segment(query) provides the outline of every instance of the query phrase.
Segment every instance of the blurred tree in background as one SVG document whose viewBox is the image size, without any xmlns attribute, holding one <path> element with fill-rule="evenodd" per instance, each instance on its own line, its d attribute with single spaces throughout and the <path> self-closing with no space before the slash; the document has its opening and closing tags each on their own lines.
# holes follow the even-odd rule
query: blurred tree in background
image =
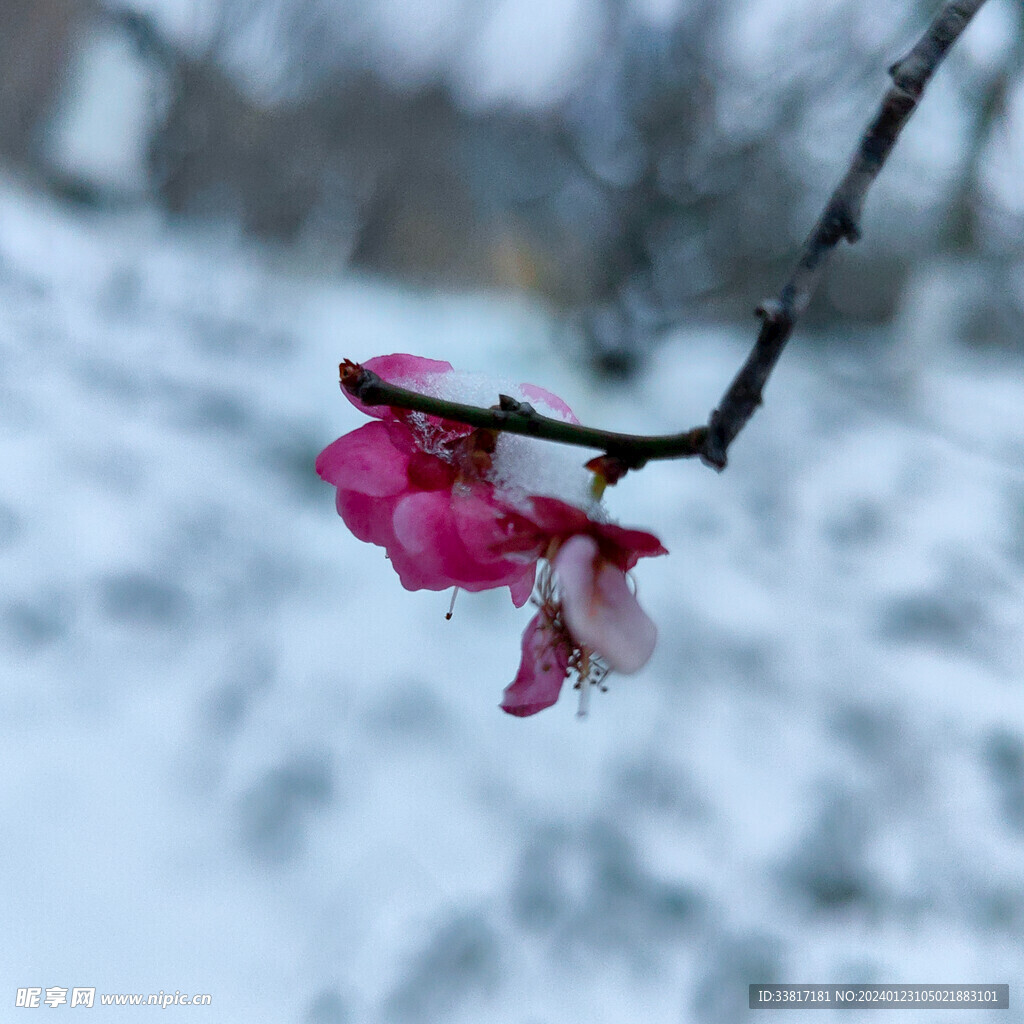
<svg viewBox="0 0 1024 1024">
<path fill-rule="evenodd" d="M 829 5 L 721 0 L 653 6 L 622 0 L 422 0 L 418 5 L 350 0 L 211 0 L 207 3 L 6 0 L 0 51 L 0 151 L 4 160 L 45 186 L 96 204 L 154 202 L 176 216 L 228 224 L 285 246 L 308 265 L 340 272 L 351 265 L 428 284 L 528 288 L 546 297 L 578 328 L 598 369 L 625 373 L 674 321 L 736 318 L 776 289 L 884 86 L 885 69 L 934 11 L 930 0 L 908 0 L 895 17 L 891 2 L 850 0 Z M 888 322 L 925 261 L 940 255 L 973 261 L 988 284 L 963 297 L 973 319 L 968 334 L 981 343 L 1020 343 L 1024 209 L 1024 14 L 1015 0 L 992 0 L 930 94 L 913 142 L 905 143 L 869 206 L 864 242 L 837 261 L 811 315 L 836 328 Z"/>
<path fill-rule="evenodd" d="M 82 0 L 4 0 L 0 36 L 0 152 L 7 161 L 26 162 L 36 157 L 35 141 L 56 100 L 67 71 L 77 36 L 86 17 L 94 13 Z"/>
</svg>

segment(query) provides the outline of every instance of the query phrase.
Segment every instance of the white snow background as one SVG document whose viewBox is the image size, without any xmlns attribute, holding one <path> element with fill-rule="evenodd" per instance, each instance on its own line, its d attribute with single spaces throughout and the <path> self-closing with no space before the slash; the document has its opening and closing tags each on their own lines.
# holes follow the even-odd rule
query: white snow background
<svg viewBox="0 0 1024 1024">
<path fill-rule="evenodd" d="M 969 353 L 951 335 L 959 267 L 926 268 L 893 338 L 793 342 L 721 476 L 691 462 L 654 464 L 609 491 L 610 514 L 659 535 L 672 554 L 637 567 L 639 597 L 662 633 L 650 667 L 593 698 L 588 719 L 577 721 L 573 696 L 528 721 L 502 715 L 496 704 L 515 671 L 529 609 L 513 610 L 507 592 L 461 596 L 449 623 L 446 594 L 405 593 L 381 552 L 351 538 L 312 467 L 318 449 L 362 421 L 337 390 L 337 362 L 400 350 L 448 360 L 461 369 L 542 385 L 563 396 L 586 423 L 661 433 L 702 423 L 747 352 L 754 332 L 679 331 L 636 384 L 614 389 L 588 384 L 542 309 L 508 299 L 418 292 L 355 278 L 333 283 L 303 274 L 286 254 L 163 224 L 146 210 L 114 216 L 65 209 L 0 178 L 0 865 L 0 1021 L 77 1014 L 87 1021 L 128 1020 L 153 1010 L 14 1008 L 17 987 L 88 986 L 107 993 L 211 993 L 212 1007 L 168 1007 L 168 1019 L 316 1024 L 437 1021 L 536 1024 L 774 1020 L 746 1009 L 749 982 L 1010 982 L 1012 1010 L 1001 1014 L 924 1011 L 915 1020 L 1024 1020 L 1019 1005 L 1024 915 L 1024 360 Z M 60 150 L 120 184 L 134 181 L 130 124 L 114 145 L 72 125 L 69 134 L 94 148 Z M 481 97 L 522 92 L 522 60 L 488 61 L 495 73 Z M 567 4 L 549 5 L 554 30 L 522 38 L 586 50 L 587 40 L 556 31 Z M 1019 163 L 1006 158 L 1002 194 L 1020 186 Z M 919 145 L 916 155 L 932 168 L 943 154 Z"/>
<path fill-rule="evenodd" d="M 662 633 L 652 664 L 635 678 L 616 678 L 579 722 L 572 695 L 531 720 L 508 718 L 496 706 L 515 669 L 528 609 L 514 610 L 506 592 L 461 596 L 449 623 L 446 594 L 405 593 L 380 550 L 353 540 L 312 468 L 317 450 L 361 420 L 337 389 L 337 361 L 403 350 L 551 388 L 587 422 L 660 433 L 701 422 L 744 356 L 751 336 L 691 331 L 671 339 L 641 383 L 612 390 L 591 385 L 559 351 L 544 311 L 509 300 L 415 292 L 354 279 L 335 284 L 299 277 L 278 254 L 175 228 L 144 212 L 115 217 L 64 209 L 4 181 L 0 194 L 0 741 L 3 763 L 0 1019 L 32 1016 L 12 1007 L 17 986 L 95 986 L 99 992 L 210 992 L 212 1008 L 168 1008 L 176 1021 L 745 1021 L 748 982 L 1020 982 L 1024 835 L 1024 471 L 1024 363 L 974 356 L 937 334 L 925 352 L 871 342 L 833 347 L 794 342 L 721 476 L 690 461 L 651 465 L 608 493 L 615 518 L 657 532 L 672 554 L 637 567 L 640 597 Z M 63 1008 L 34 1011 L 114 1021 L 153 1011 Z"/>
</svg>

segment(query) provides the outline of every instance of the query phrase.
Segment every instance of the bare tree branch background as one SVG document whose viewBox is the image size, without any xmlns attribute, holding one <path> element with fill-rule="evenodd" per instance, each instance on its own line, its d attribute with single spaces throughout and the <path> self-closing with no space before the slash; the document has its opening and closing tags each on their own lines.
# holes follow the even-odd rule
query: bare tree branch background
<svg viewBox="0 0 1024 1024">
<path fill-rule="evenodd" d="M 786 274 L 817 184 L 829 172 L 844 123 L 870 102 L 879 65 L 932 4 L 835 3 L 809 23 L 795 10 L 747 39 L 744 27 L 787 7 L 711 0 L 654 20 L 630 0 L 590 0 L 592 26 L 561 87 L 546 102 L 481 101 L 467 64 L 505 7 L 445 0 L 458 15 L 443 33 L 396 51 L 372 12 L 387 6 L 313 0 L 209 0 L 196 6 L 191 33 L 149 14 L 160 5 L 132 0 L 18 0 L 7 13 L 0 54 L 6 69 L 0 113 L 0 158 L 75 201 L 112 206 L 146 197 L 176 217 L 238 225 L 246 233 L 288 246 L 292 258 L 322 273 L 356 269 L 440 287 L 529 290 L 548 301 L 564 325 L 559 340 L 600 374 L 629 375 L 678 322 L 735 322 L 749 313 L 751 295 L 767 295 Z M 1012 0 L 991 0 L 1009 44 L 996 58 L 955 60 L 942 101 L 960 103 L 969 125 L 960 160 L 916 158 L 922 174 L 890 173 L 875 205 L 886 217 L 823 283 L 806 315 L 818 323 L 845 326 L 885 323 L 895 315 L 918 258 L 937 252 L 969 251 L 994 261 L 1015 251 L 1017 215 L 993 194 L 984 169 L 1020 80 L 1024 17 Z M 91 169 L 67 165 L 53 137 L 95 37 L 120 33 L 135 41 L 144 73 L 164 76 L 143 116 L 146 150 L 133 196 Z M 1013 344 L 1017 301 L 1007 288 L 988 299 L 1005 307 L 994 319 L 998 343 Z"/>
</svg>

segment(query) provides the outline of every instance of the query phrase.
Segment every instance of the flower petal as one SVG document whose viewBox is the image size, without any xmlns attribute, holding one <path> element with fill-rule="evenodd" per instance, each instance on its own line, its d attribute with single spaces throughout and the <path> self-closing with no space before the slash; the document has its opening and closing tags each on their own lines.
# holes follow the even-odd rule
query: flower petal
<svg viewBox="0 0 1024 1024">
<path fill-rule="evenodd" d="M 525 568 L 522 574 L 514 581 L 509 584 L 510 595 L 513 603 L 516 608 L 522 607 L 530 598 L 534 588 L 536 573 L 535 565 L 531 564 Z"/>
<path fill-rule="evenodd" d="M 523 513 L 535 524 L 539 534 L 548 537 L 570 538 L 575 535 L 588 534 L 597 541 L 601 556 L 624 571 L 633 568 L 639 559 L 668 553 L 656 536 L 644 531 L 623 528 L 611 523 L 600 522 L 589 518 L 585 511 L 558 499 L 545 496 L 530 496 L 530 514 Z"/>
<path fill-rule="evenodd" d="M 559 499 L 545 496 L 531 496 L 529 500 L 530 512 L 524 514 L 533 521 L 542 533 L 551 536 L 569 536 L 579 533 L 586 533 L 592 522 L 583 510 Z"/>
<path fill-rule="evenodd" d="M 655 535 L 643 531 L 625 528 L 609 523 L 594 523 L 593 534 L 598 542 L 602 555 L 620 569 L 626 571 L 633 568 L 640 558 L 669 554 L 667 550 Z"/>
<path fill-rule="evenodd" d="M 395 543 L 393 520 L 394 508 L 399 498 L 392 496 L 377 498 L 355 491 L 349 491 L 338 487 L 336 495 L 336 506 L 338 513 L 354 536 L 361 541 L 372 543 L 390 549 Z"/>
<path fill-rule="evenodd" d="M 459 533 L 452 492 L 442 490 L 415 493 L 402 497 L 395 508 L 393 519 L 397 550 L 389 549 L 394 565 L 408 588 L 407 578 L 421 580 L 419 587 L 435 590 L 456 586 L 475 592 L 511 584 L 519 580 L 530 567 L 522 563 L 491 557 L 481 559 L 467 549 Z"/>
<path fill-rule="evenodd" d="M 470 487 L 461 486 L 453 490 L 452 507 L 457 531 L 468 551 L 479 561 L 492 561 L 503 560 L 510 554 L 528 551 L 532 557 L 521 555 L 516 559 L 521 567 L 528 561 L 535 561 L 540 549 L 533 525 L 504 503 L 495 498 L 493 488 L 488 485 L 477 485 Z"/>
<path fill-rule="evenodd" d="M 501 708 L 509 714 L 520 717 L 532 715 L 554 704 L 557 700 L 568 671 L 569 652 L 553 631 L 542 613 L 537 613 L 527 626 L 522 639 L 522 659 L 516 678 L 504 691 Z"/>
<path fill-rule="evenodd" d="M 321 478 L 338 487 L 376 497 L 397 494 L 409 486 L 408 475 L 409 456 L 400 451 L 394 444 L 387 428 L 380 421 L 365 425 L 341 437 L 322 451 L 316 461 L 316 471 Z"/>
<path fill-rule="evenodd" d="M 454 372 L 450 363 L 407 354 L 392 354 L 372 358 L 361 364 L 364 369 L 371 371 L 387 382 L 408 389 L 422 391 L 434 375 Z M 343 388 L 343 392 L 350 402 L 367 415 L 388 420 L 394 416 L 389 406 L 368 406 Z"/>
<path fill-rule="evenodd" d="M 579 424 L 579 420 L 568 405 L 560 398 L 544 388 L 534 384 L 521 384 L 518 389 L 532 403 L 539 403 L 546 406 L 570 423 Z M 539 412 L 547 414 L 547 410 L 540 408 Z"/>
<path fill-rule="evenodd" d="M 393 564 L 408 589 L 443 590 L 455 585 L 470 589 L 468 580 L 463 579 L 469 557 L 459 539 L 451 518 L 450 493 L 446 491 L 421 491 L 404 496 L 395 507 L 393 521 L 397 549 L 389 549 Z M 419 581 L 417 587 L 409 584 L 414 578 Z"/>
<path fill-rule="evenodd" d="M 626 674 L 637 671 L 648 661 L 656 645 L 657 631 L 655 625 L 638 604 L 621 569 L 601 556 L 597 542 L 590 536 L 581 534 L 571 538 L 562 545 L 554 561 L 565 622 L 571 635 L 580 645 L 591 649 L 603 658 L 611 668 Z"/>
</svg>

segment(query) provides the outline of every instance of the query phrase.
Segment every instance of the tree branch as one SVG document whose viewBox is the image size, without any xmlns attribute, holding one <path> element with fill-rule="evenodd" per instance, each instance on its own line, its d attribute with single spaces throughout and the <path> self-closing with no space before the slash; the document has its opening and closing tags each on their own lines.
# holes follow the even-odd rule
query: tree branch
<svg viewBox="0 0 1024 1024">
<path fill-rule="evenodd" d="M 540 414 L 529 404 L 501 394 L 497 408 L 482 408 L 448 401 L 395 386 L 357 364 L 346 361 L 339 366 L 341 386 L 365 405 L 399 408 L 422 412 L 476 427 L 519 434 L 603 451 L 627 469 L 639 468 L 652 459 L 680 458 L 702 454 L 708 428 L 701 426 L 680 434 L 646 436 L 626 434 L 587 427 Z"/>
<path fill-rule="evenodd" d="M 804 245 L 798 263 L 776 300 L 765 301 L 757 310 L 763 321 L 754 349 L 710 417 L 705 449 L 701 454 L 705 462 L 721 470 L 725 467 L 728 447 L 762 402 L 763 389 L 799 317 L 804 313 L 818 285 L 832 250 L 843 237 L 853 244 L 860 237 L 859 222 L 866 194 L 923 94 L 924 88 L 952 44 L 985 0 L 951 0 L 944 5 L 914 48 L 888 69 L 893 83 L 883 98 L 878 113 L 866 129 L 847 172 L 832 195 Z"/>
<path fill-rule="evenodd" d="M 644 436 L 616 433 L 573 424 L 539 414 L 529 405 L 501 395 L 499 407 L 488 409 L 449 402 L 392 385 L 348 360 L 340 366 L 341 386 L 366 405 L 387 406 L 418 411 L 477 427 L 520 434 L 603 451 L 623 470 L 640 468 L 649 460 L 699 456 L 708 465 L 720 470 L 726 467 L 728 448 L 762 402 L 763 389 L 798 319 L 807 309 L 833 249 L 845 238 L 852 243 L 859 238 L 859 223 L 865 198 L 938 65 L 985 0 L 947 0 L 914 48 L 888 70 L 893 82 L 864 133 L 848 169 L 807 238 L 793 272 L 776 299 L 763 301 L 757 312 L 763 322 L 753 349 L 706 424 L 675 435 Z"/>
</svg>

